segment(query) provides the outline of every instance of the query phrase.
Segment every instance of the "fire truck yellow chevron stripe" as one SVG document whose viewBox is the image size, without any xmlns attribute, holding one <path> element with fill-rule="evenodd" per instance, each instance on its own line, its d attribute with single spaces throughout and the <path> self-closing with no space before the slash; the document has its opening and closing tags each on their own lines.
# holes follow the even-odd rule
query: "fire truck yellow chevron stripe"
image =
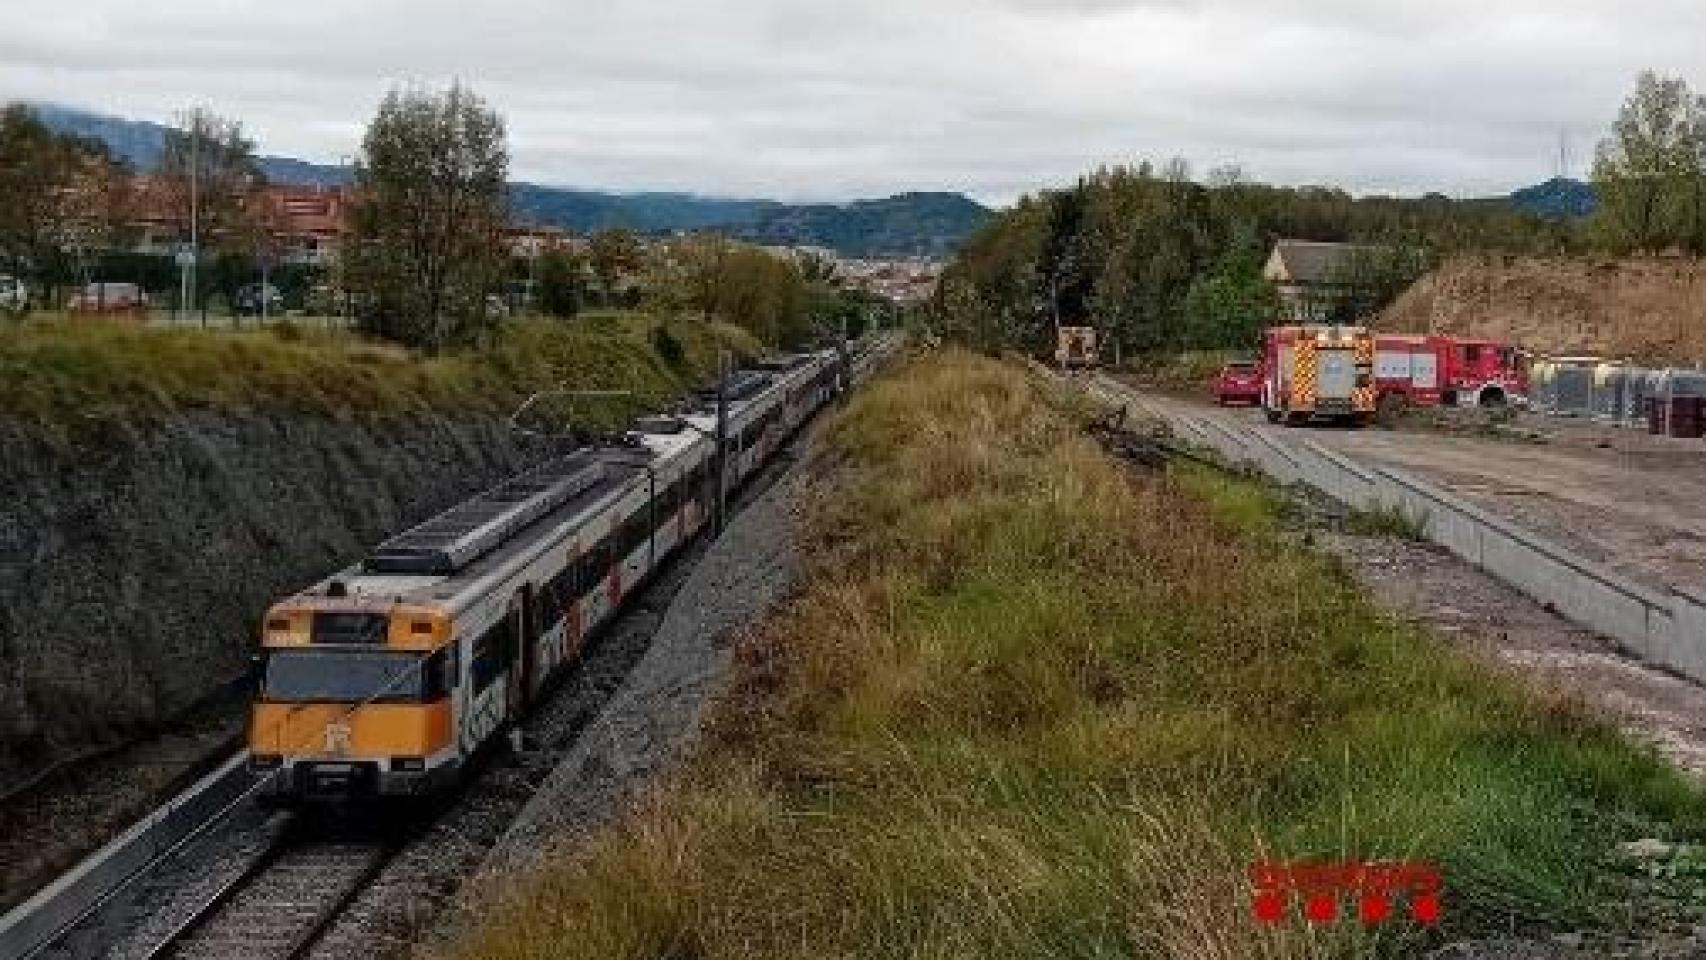
<svg viewBox="0 0 1706 960">
<path fill-rule="evenodd" d="M 1294 375 L 1291 386 L 1291 409 L 1300 412 L 1314 410 L 1318 393 L 1318 363 L 1317 348 L 1314 340 L 1306 337 L 1299 337 L 1295 345 Z"/>
<path fill-rule="evenodd" d="M 1373 377 L 1377 354 L 1377 343 L 1373 334 L 1366 330 L 1359 330 L 1356 336 L 1355 358 L 1359 375 L 1365 385 L 1358 387 L 1353 393 L 1353 409 L 1359 413 L 1372 413 L 1376 410 L 1378 402 L 1378 389 Z"/>
</svg>

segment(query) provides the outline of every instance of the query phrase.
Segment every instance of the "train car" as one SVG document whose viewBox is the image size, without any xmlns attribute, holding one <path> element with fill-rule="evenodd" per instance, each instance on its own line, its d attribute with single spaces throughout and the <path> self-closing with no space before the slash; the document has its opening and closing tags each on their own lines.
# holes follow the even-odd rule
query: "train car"
<svg viewBox="0 0 1706 960">
<path fill-rule="evenodd" d="M 575 659 L 587 640 L 614 617 L 627 596 L 708 523 L 715 503 L 718 423 L 714 392 L 680 414 L 642 418 L 621 444 L 580 450 L 535 468 L 383 543 L 368 558 L 274 605 L 266 615 L 248 735 L 251 768 L 267 775 L 261 793 L 285 801 L 428 795 L 455 784 L 473 757 L 525 714 L 552 676 Z M 827 351 L 783 358 L 728 378 L 721 435 L 725 438 L 725 493 L 764 466 L 790 434 L 848 384 L 845 354 Z M 892 351 L 893 343 L 882 340 L 871 349 Z"/>
</svg>

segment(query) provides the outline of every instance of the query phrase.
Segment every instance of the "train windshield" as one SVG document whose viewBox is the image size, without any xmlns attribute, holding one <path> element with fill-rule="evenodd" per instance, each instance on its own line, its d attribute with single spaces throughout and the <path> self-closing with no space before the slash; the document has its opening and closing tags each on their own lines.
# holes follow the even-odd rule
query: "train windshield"
<svg viewBox="0 0 1706 960">
<path fill-rule="evenodd" d="M 420 701 L 427 697 L 423 656 L 417 653 L 384 651 L 304 651 L 276 651 L 267 657 L 262 694 L 266 699 L 277 702 L 325 702 L 348 703 Z"/>
</svg>

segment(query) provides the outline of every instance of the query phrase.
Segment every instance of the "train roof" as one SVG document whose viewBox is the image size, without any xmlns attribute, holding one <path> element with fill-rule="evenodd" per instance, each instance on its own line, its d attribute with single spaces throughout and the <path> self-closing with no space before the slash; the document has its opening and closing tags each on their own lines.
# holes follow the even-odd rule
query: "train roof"
<svg viewBox="0 0 1706 960">
<path fill-rule="evenodd" d="M 620 446 L 586 447 L 539 465 L 381 543 L 366 559 L 329 577 L 286 601 L 318 607 L 344 607 L 350 604 L 429 604 L 456 607 L 485 594 L 483 581 L 535 556 L 542 541 L 555 542 L 565 539 L 631 490 L 652 471 L 666 469 L 702 448 L 708 455 L 717 424 L 714 409 L 639 419 Z M 727 404 L 730 423 L 740 424 L 753 409 L 772 402 L 776 391 L 797 379 L 800 369 L 819 356 L 808 354 L 783 375 L 763 372 L 742 381 L 755 386 Z"/>
</svg>

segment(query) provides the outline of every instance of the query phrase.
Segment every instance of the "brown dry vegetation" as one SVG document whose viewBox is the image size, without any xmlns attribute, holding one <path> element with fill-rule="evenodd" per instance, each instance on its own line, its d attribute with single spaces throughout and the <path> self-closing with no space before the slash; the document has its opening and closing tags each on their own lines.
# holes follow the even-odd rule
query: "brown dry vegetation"
<svg viewBox="0 0 1706 960">
<path fill-rule="evenodd" d="M 1245 958 L 1404 955 L 1445 935 L 1392 925 L 1376 936 L 1357 927 L 1260 929 L 1250 920 L 1246 871 L 1255 857 L 1427 858 L 1446 871 L 1448 932 L 1608 923 L 1596 865 L 1609 845 L 1635 831 L 1696 829 L 1706 808 L 1670 771 L 1567 704 L 1531 697 L 1372 607 L 1333 565 L 1280 537 L 1275 504 L 1258 488 L 1195 472 L 1133 477 L 1084 438 L 1069 406 L 1014 367 L 953 352 L 916 360 L 863 393 L 829 430 L 807 531 L 812 562 L 808 591 L 742 649 L 740 677 L 699 760 L 615 826 L 583 838 L 541 875 L 505 881 L 457 952 L 458 958 L 1117 957 Z"/>
<path fill-rule="evenodd" d="M 1668 258 L 1618 260 L 1467 257 L 1453 260 L 1417 283 L 1382 315 L 1377 325 L 1382 329 L 1411 332 L 1437 332 L 1512 339 L 1534 350 L 1555 355 L 1582 353 L 1668 362 L 1706 362 L 1706 266 L 1694 259 Z"/>
</svg>

